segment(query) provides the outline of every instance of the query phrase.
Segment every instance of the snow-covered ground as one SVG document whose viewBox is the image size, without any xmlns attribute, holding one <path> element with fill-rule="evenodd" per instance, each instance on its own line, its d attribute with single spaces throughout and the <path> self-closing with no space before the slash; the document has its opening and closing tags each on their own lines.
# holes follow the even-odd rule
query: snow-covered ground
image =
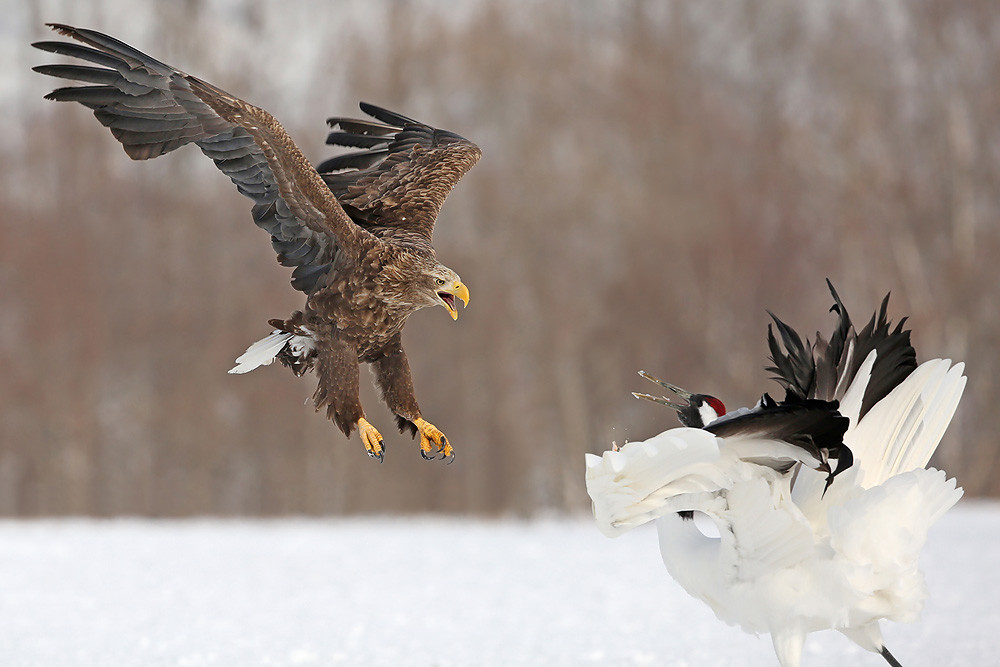
<svg viewBox="0 0 1000 667">
<path fill-rule="evenodd" d="M 776 665 L 768 637 L 756 638 L 719 623 L 707 608 L 687 596 L 667 575 L 659 560 L 655 532 L 648 525 L 613 541 L 601 536 L 590 520 L 574 519 L 521 522 L 423 518 L 239 521 L 56 520 L 0 522 L 0 665 L 589 665 Z M 910 625 L 887 625 L 886 643 L 906 667 L 1000 663 L 1000 504 L 962 503 L 933 529 L 923 562 L 931 594 L 920 622 Z M 880 657 L 865 653 L 834 632 L 812 635 L 807 642 L 803 665 L 884 665 Z"/>
</svg>

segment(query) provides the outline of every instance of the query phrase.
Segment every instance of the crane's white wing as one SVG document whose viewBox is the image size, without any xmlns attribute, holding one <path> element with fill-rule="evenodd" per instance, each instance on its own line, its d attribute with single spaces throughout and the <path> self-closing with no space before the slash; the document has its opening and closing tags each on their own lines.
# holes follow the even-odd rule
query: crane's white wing
<svg viewBox="0 0 1000 667">
<path fill-rule="evenodd" d="M 845 441 L 854 453 L 856 462 L 861 470 L 860 485 L 864 488 L 875 486 L 897 474 L 924 467 L 936 449 L 953 416 L 965 387 L 964 363 L 952 365 L 950 359 L 935 359 L 923 363 L 885 398 L 874 406 L 856 426 L 845 434 Z"/>
<path fill-rule="evenodd" d="M 876 356 L 872 351 L 842 401 L 841 411 L 853 423 L 843 438 L 854 454 L 855 466 L 835 481 L 823 498 L 824 477 L 804 468 L 800 470 L 793 489 L 793 498 L 811 520 L 822 523 L 825 509 L 856 494 L 856 489 L 865 489 L 878 485 L 897 474 L 924 467 L 937 447 L 954 414 L 966 383 L 963 363 L 952 365 L 949 359 L 934 359 L 922 364 L 859 421 L 857 416 L 869 373 Z"/>
<path fill-rule="evenodd" d="M 628 443 L 619 450 L 606 451 L 600 456 L 590 454 L 586 456 L 586 484 L 599 528 L 608 536 L 615 536 L 664 514 L 686 509 L 677 505 L 679 496 L 716 491 L 729 483 L 725 471 L 716 464 L 720 456 L 719 446 L 715 435 L 701 429 L 679 428 L 666 431 L 646 441 Z"/>
</svg>

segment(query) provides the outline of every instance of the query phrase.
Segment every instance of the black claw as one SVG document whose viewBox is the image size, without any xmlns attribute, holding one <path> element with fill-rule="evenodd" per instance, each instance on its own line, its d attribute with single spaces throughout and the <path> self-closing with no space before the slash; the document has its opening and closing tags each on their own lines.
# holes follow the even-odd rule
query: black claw
<svg viewBox="0 0 1000 667">
<path fill-rule="evenodd" d="M 446 460 L 446 465 L 450 465 L 454 462 L 455 458 L 455 454 L 453 450 L 452 454 L 449 455 L 443 458 L 447 459 Z"/>
<path fill-rule="evenodd" d="M 385 447 L 383 441 L 379 441 L 379 446 L 380 450 L 377 454 L 371 450 L 367 450 L 367 453 L 370 458 L 378 459 L 380 463 L 384 462 Z"/>
<path fill-rule="evenodd" d="M 429 461 L 434 459 L 435 457 L 426 453 L 425 453 L 423 449 L 420 449 L 420 454 L 423 459 Z"/>
</svg>

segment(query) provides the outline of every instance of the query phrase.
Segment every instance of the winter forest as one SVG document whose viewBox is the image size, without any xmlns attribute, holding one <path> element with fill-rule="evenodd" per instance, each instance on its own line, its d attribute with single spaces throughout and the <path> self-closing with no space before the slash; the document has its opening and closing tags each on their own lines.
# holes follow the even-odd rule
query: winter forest
<svg viewBox="0 0 1000 667">
<path fill-rule="evenodd" d="M 831 329 L 829 276 L 857 323 L 864 324 L 888 291 L 891 318 L 907 316 L 920 361 L 943 356 L 968 362 L 968 389 L 934 462 L 956 476 L 969 497 L 1000 494 L 1000 387 L 1000 224 L 1000 5 L 988 0 L 701 2 L 281 2 L 219 0 L 2 2 L 0 92 L 0 437 L 0 515 L 264 516 L 439 512 L 512 517 L 588 510 L 582 456 L 677 425 L 675 414 L 629 395 L 648 388 L 635 373 L 642 368 L 685 388 L 718 396 L 730 407 L 753 404 L 763 391 L 779 392 L 767 374 L 767 308 L 804 334 Z M 235 358 L 302 303 L 262 232 L 251 221 L 248 201 L 194 147 L 148 162 L 134 163 L 87 111 L 41 99 L 55 83 L 29 69 L 50 59 L 28 45 L 50 37 L 45 21 L 61 21 L 104 31 L 273 112 L 313 162 L 328 158 L 326 117 L 356 115 L 362 99 L 459 133 L 480 145 L 484 157 L 447 199 L 434 238 L 439 258 L 461 274 L 473 297 L 456 323 L 436 308 L 412 316 L 404 335 L 422 409 L 453 441 L 457 458 L 451 467 L 422 461 L 410 436 L 400 436 L 362 369 L 363 402 L 386 436 L 386 460 L 380 466 L 311 407 L 314 377 L 297 378 L 277 364 L 240 377 L 226 374 Z"/>
</svg>

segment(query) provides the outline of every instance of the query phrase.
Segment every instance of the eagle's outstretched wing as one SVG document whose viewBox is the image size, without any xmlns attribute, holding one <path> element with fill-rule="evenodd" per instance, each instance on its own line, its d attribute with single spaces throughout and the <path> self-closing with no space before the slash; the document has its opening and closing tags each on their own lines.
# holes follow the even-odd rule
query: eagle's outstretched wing
<svg viewBox="0 0 1000 667">
<path fill-rule="evenodd" d="M 271 234 L 273 246 L 282 265 L 294 267 L 292 285 L 309 294 L 330 266 L 338 249 L 355 257 L 374 237 L 351 220 L 335 197 L 273 116 L 203 81 L 156 60 L 118 40 L 98 32 L 59 24 L 49 24 L 54 30 L 83 44 L 43 40 L 32 45 L 43 51 L 74 57 L 96 65 L 44 65 L 33 68 L 40 73 L 94 85 L 60 88 L 45 96 L 50 100 L 78 102 L 92 109 L 98 120 L 109 129 L 131 158 L 138 160 L 153 158 L 193 142 L 235 183 L 239 191 L 254 201 L 253 217 L 256 224 Z"/>
<path fill-rule="evenodd" d="M 418 245 L 430 246 L 434 223 L 446 197 L 466 172 L 474 166 L 481 156 L 480 147 L 455 133 L 431 127 L 418 121 L 367 103 L 361 103 L 360 108 L 376 121 L 336 118 L 330 118 L 327 123 L 334 129 L 326 139 L 329 144 L 365 149 L 333 157 L 316 167 L 325 181 L 354 220 L 378 236 Z"/>
</svg>

